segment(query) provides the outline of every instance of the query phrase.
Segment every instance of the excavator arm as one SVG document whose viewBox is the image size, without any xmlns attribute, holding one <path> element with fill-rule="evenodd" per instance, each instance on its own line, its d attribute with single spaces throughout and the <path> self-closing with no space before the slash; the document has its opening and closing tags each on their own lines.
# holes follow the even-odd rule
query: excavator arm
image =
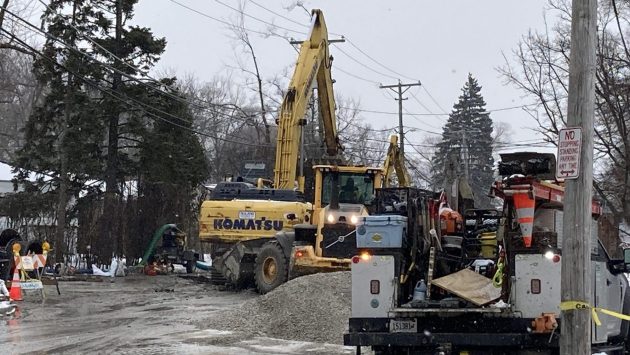
<svg viewBox="0 0 630 355">
<path fill-rule="evenodd" d="M 383 183 L 383 187 L 390 187 L 392 173 L 395 171 L 398 178 L 398 185 L 401 187 L 409 187 L 411 183 L 410 177 L 404 163 L 404 158 L 401 153 L 398 143 L 398 136 L 393 134 L 390 138 L 390 143 L 383 168 L 384 174 Z"/>
<path fill-rule="evenodd" d="M 274 187 L 280 189 L 293 189 L 295 181 L 298 180 L 298 189 L 304 192 L 304 176 L 297 176 L 297 163 L 300 152 L 301 133 L 306 122 L 304 118 L 312 93 L 311 89 L 316 79 L 319 98 L 319 107 L 321 115 L 327 154 L 335 157 L 341 149 L 338 137 L 335 113 L 335 103 L 332 85 L 331 70 L 332 60 L 329 55 L 328 36 L 326 25 L 321 10 L 312 10 L 312 25 L 309 38 L 302 43 L 296 66 L 287 92 L 283 100 L 277 122 L 278 128 L 274 175 Z"/>
</svg>

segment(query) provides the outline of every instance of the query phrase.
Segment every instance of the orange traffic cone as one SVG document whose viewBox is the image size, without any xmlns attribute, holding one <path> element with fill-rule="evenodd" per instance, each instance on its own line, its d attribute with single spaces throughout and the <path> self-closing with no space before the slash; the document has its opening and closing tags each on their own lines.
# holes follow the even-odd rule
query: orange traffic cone
<svg viewBox="0 0 630 355">
<path fill-rule="evenodd" d="M 532 236 L 534 217 L 535 204 L 535 200 L 530 198 L 527 193 L 517 193 L 513 195 L 516 212 L 519 224 L 520 224 L 521 232 L 524 244 L 527 247 L 531 247 L 532 241 Z"/>
<path fill-rule="evenodd" d="M 23 300 L 20 281 L 19 272 L 18 268 L 15 268 L 13 279 L 11 283 L 11 289 L 10 287 L 9 297 L 13 300 L 17 301 L 21 301 Z"/>
</svg>

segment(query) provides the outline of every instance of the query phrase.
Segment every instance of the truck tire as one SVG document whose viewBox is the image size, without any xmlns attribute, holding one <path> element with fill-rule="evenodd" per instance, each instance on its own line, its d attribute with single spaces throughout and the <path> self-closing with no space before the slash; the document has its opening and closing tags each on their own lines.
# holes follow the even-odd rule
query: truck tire
<svg viewBox="0 0 630 355">
<path fill-rule="evenodd" d="M 288 269 L 288 263 L 280 246 L 275 240 L 264 244 L 257 255 L 255 265 L 255 280 L 258 291 L 262 294 L 266 294 L 280 285 L 287 281 Z"/>
</svg>

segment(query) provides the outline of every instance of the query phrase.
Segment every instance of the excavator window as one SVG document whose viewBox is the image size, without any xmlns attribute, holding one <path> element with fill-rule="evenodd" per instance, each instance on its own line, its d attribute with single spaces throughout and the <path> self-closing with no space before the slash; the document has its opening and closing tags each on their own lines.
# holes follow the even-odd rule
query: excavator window
<svg viewBox="0 0 630 355">
<path fill-rule="evenodd" d="M 322 202 L 325 204 L 329 204 L 331 199 L 331 194 L 333 190 L 333 181 L 337 179 L 339 195 L 339 203 L 364 204 L 369 205 L 374 197 L 374 176 L 367 175 L 359 173 L 344 173 L 330 172 L 324 174 L 323 181 Z M 333 174 L 337 174 L 338 178 L 333 180 Z"/>
</svg>

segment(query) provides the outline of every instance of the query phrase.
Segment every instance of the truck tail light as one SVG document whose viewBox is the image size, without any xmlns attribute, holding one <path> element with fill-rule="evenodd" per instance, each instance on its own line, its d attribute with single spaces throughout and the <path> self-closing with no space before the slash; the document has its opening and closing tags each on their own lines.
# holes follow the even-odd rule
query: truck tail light
<svg viewBox="0 0 630 355">
<path fill-rule="evenodd" d="M 532 294 L 540 294 L 541 292 L 541 280 L 539 279 L 532 279 L 530 285 L 530 290 Z"/>
<path fill-rule="evenodd" d="M 379 294 L 380 292 L 380 281 L 378 280 L 371 280 L 370 283 L 370 290 L 371 294 Z"/>
</svg>

